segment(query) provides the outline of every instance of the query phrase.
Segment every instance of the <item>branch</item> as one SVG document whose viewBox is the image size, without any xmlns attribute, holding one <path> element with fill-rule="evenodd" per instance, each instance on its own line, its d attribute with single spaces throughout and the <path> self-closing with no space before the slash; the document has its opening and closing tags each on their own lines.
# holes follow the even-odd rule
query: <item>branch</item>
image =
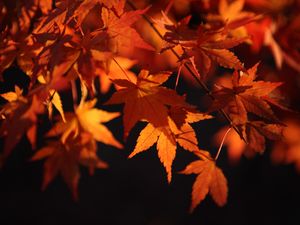
<svg viewBox="0 0 300 225">
<path fill-rule="evenodd" d="M 190 67 L 188 64 L 184 63 L 184 66 L 192 76 L 199 85 L 212 100 L 216 99 L 215 98 L 211 93 L 211 92 L 205 83 L 201 80 L 199 78 L 195 73 Z M 244 138 L 242 134 L 236 126 L 237 125 L 234 125 L 231 119 L 227 113 L 222 109 L 219 109 L 218 111 L 226 120 L 230 125 L 238 134 L 243 141 L 247 144 L 247 140 Z M 151 27 L 159 37 L 163 40 L 164 40 L 164 38 L 162 34 L 160 32 L 155 26 L 153 22 L 151 21 L 147 15 L 143 14 L 142 16 L 145 20 Z M 180 55 L 172 48 L 168 49 L 175 55 L 177 59 L 180 59 Z M 130 1 L 127 1 L 128 4 L 132 9 L 137 10 L 136 6 Z"/>
</svg>

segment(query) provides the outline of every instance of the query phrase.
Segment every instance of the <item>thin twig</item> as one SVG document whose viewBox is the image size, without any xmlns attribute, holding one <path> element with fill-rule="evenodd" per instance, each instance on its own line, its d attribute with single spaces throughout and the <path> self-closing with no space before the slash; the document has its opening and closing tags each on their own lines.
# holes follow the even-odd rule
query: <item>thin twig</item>
<svg viewBox="0 0 300 225">
<path fill-rule="evenodd" d="M 192 76 L 199 85 L 212 100 L 216 99 L 215 98 L 212 94 L 211 92 L 204 82 L 200 79 L 199 78 L 190 67 L 188 64 L 184 63 L 184 66 Z M 243 136 L 242 134 L 234 124 L 229 116 L 223 109 L 219 109 L 218 111 L 227 121 L 230 125 L 238 134 L 242 140 L 246 143 L 247 143 L 247 141 Z M 159 37 L 163 40 L 164 40 L 164 38 L 162 34 L 160 32 L 155 26 L 153 22 L 151 21 L 147 15 L 143 14 L 142 16 L 145 20 L 151 27 Z M 180 55 L 172 48 L 168 49 L 175 55 L 177 59 L 180 59 Z M 132 9 L 137 10 L 136 6 L 131 2 L 129 1 L 127 1 L 128 4 Z"/>
<path fill-rule="evenodd" d="M 227 135 L 231 129 L 233 127 L 229 127 L 227 131 L 226 132 L 223 137 L 220 145 L 217 153 L 214 159 L 216 161 L 218 158 L 222 148 Z"/>
</svg>

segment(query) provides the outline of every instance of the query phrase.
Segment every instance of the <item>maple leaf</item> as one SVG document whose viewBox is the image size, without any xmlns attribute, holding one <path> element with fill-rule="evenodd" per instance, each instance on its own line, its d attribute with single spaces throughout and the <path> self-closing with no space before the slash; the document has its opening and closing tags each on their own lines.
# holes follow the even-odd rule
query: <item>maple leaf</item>
<svg viewBox="0 0 300 225">
<path fill-rule="evenodd" d="M 13 102 L 18 100 L 25 101 L 25 99 L 22 94 L 23 94 L 23 90 L 19 88 L 16 84 L 15 86 L 15 92 L 8 92 L 1 94 L 0 95 L 2 97 L 9 102 Z"/>
<path fill-rule="evenodd" d="M 4 5 L 3 9 L 1 9 L 1 14 L 4 13 L 4 23 L 1 23 L 0 48 L 0 79 L 2 79 L 1 75 L 3 71 L 11 65 L 16 58 L 19 61 L 20 58 L 26 57 L 30 59 L 33 58 L 34 52 L 39 46 L 32 45 L 31 40 L 32 37 L 31 32 L 31 27 L 33 22 L 39 8 L 43 13 L 50 10 L 52 4 L 52 0 L 47 1 L 43 0 L 38 1 L 36 0 L 29 0 L 23 1 L 18 1 L 18 4 L 13 4 L 3 3 Z M 11 8 L 13 6 L 16 8 Z"/>
<path fill-rule="evenodd" d="M 41 18 L 40 21 L 33 31 L 35 33 L 43 33 L 47 32 L 53 28 L 53 27 L 57 26 L 62 30 L 65 25 L 69 24 L 72 19 L 74 12 L 79 5 L 80 5 L 80 1 L 57 0 L 56 2 L 55 0 L 55 8 L 46 15 Z"/>
<path fill-rule="evenodd" d="M 210 153 L 206 153 L 206 157 L 203 153 L 195 153 L 201 159 L 193 162 L 186 166 L 186 168 L 179 173 L 190 175 L 188 174 L 198 174 L 192 188 L 192 200 L 190 209 L 191 213 L 205 198 L 208 193 L 209 193 L 218 206 L 222 206 L 226 205 L 228 192 L 227 180 L 220 168 L 216 166 L 216 163 L 214 159 L 213 160 L 209 154 Z"/>
<path fill-rule="evenodd" d="M 107 35 L 105 32 L 97 35 L 89 33 L 83 34 L 76 29 L 65 25 L 62 30 L 55 30 L 50 33 L 37 33 L 34 35 L 38 42 L 45 45 L 38 55 L 36 64 L 33 70 L 33 78 L 40 74 L 47 75 L 50 71 L 51 79 L 46 83 L 59 83 L 62 77 L 72 79 L 79 77 L 81 81 L 87 86 L 93 96 L 95 91 L 94 88 L 94 79 L 98 74 L 100 70 L 109 73 L 110 63 L 113 58 L 113 54 L 106 43 Z M 76 77 L 66 75 L 64 74 L 73 72 Z"/>
<path fill-rule="evenodd" d="M 15 29 L 20 25 L 12 19 L 14 29 L 13 28 L 9 29 L 8 26 L 3 30 L 1 30 L 0 37 L 1 42 L 0 45 L 0 80 L 3 80 L 2 75 L 3 71 L 11 66 L 16 59 L 23 70 L 21 63 L 22 63 L 22 59 L 27 57 L 28 61 L 37 54 L 34 53 L 40 46 L 33 46 L 32 36 L 29 34 L 27 34 L 27 27 L 24 32 L 22 29 Z M 21 11 L 26 14 L 26 10 Z"/>
<path fill-rule="evenodd" d="M 84 20 L 90 11 L 91 10 L 97 5 L 103 5 L 110 10 L 114 11 L 118 14 L 116 15 L 120 15 L 123 13 L 126 0 L 86 0 L 84 1 L 82 1 L 82 2 L 74 12 L 74 16 L 76 16 L 77 26 L 81 26 Z"/>
<path fill-rule="evenodd" d="M 97 157 L 96 151 L 97 153 L 97 146 L 95 141 L 91 134 L 84 132 L 74 138 L 68 138 L 64 144 L 60 141 L 55 141 L 51 142 L 46 146 L 37 151 L 31 158 L 32 161 L 40 160 L 46 158 L 44 165 L 44 176 L 42 186 L 43 191 L 53 179 L 59 174 L 61 174 L 65 182 L 71 190 L 75 200 L 78 200 L 78 184 L 80 177 L 79 163 L 80 164 L 88 167 L 92 175 L 95 168 L 107 168 L 107 164 Z"/>
<path fill-rule="evenodd" d="M 118 104 L 125 103 L 123 119 L 124 129 L 124 135 L 126 138 L 133 126 L 140 120 L 145 119 L 155 127 L 163 127 L 168 126 L 168 111 L 166 106 L 188 106 L 183 97 L 179 96 L 175 91 L 159 86 L 168 79 L 171 74 L 170 72 L 164 72 L 156 74 L 149 74 L 149 71 L 143 70 L 139 74 L 136 81 L 132 81 L 121 79 L 112 80 L 112 82 L 121 88 L 113 94 L 106 104 Z"/>
<path fill-rule="evenodd" d="M 66 123 L 62 122 L 56 123 L 51 130 L 47 134 L 48 137 L 54 136 L 61 135 L 61 140 L 64 144 L 69 137 L 76 138 L 82 131 L 85 132 L 90 133 L 95 140 L 103 143 L 109 145 L 119 148 L 123 148 L 122 144 L 117 141 L 114 137 L 112 133 L 102 124 L 111 120 L 119 116 L 119 113 L 112 113 L 101 110 L 94 107 L 97 101 L 96 98 L 90 101 L 86 101 L 85 102 L 83 98 L 81 102 L 77 108 L 75 114 L 71 113 L 66 114 Z"/>
<path fill-rule="evenodd" d="M 37 119 L 37 115 L 42 114 L 44 110 L 43 106 L 36 95 L 33 95 L 30 99 L 26 99 L 20 96 L 15 100 L 8 103 L 4 107 L 3 114 L 0 116 L 5 118 L 0 127 L 0 136 L 5 136 L 3 151 L 2 153 L 4 158 L 7 158 L 13 149 L 25 134 L 26 134 L 34 149 L 36 140 Z M 12 96 L 11 93 L 1 94 L 10 100 L 16 99 L 16 96 Z M 21 91 L 16 88 L 16 92 L 21 92 Z M 18 93 L 15 94 L 18 95 Z"/>
<path fill-rule="evenodd" d="M 32 73 L 31 78 L 33 84 L 41 74 L 45 78 L 46 82 L 50 87 L 55 89 L 53 86 L 61 81 L 63 76 L 70 71 L 80 56 L 81 51 L 78 47 L 81 39 L 74 29 L 65 25 L 61 31 L 58 27 L 54 27 L 52 31 L 48 31 L 44 33 L 34 33 L 35 43 L 43 45 L 42 50 L 38 54 L 35 60 L 35 64 L 32 69 Z"/>
<path fill-rule="evenodd" d="M 43 191 L 53 179 L 60 173 L 64 180 L 71 190 L 74 198 L 76 201 L 78 198 L 78 193 L 77 189 L 78 183 L 80 177 L 79 164 L 89 167 L 90 174 L 93 174 L 96 168 L 106 168 L 107 164 L 97 157 L 97 141 L 119 148 L 123 148 L 123 146 L 115 139 L 113 135 L 102 123 L 109 121 L 120 115 L 117 113 L 111 113 L 95 108 L 94 107 L 97 101 L 96 99 L 86 101 L 87 89 L 82 86 L 82 98 L 80 104 L 76 109 L 75 113 L 66 113 L 66 122 L 59 121 L 47 132 L 46 137 L 54 137 L 61 136 L 58 141 L 51 142 L 46 146 L 39 150 L 32 158 L 32 160 L 38 160 L 47 158 L 44 164 L 44 178 L 42 186 Z"/>
<path fill-rule="evenodd" d="M 207 17 L 208 21 L 212 23 L 216 23 L 220 22 L 224 24 L 226 28 L 227 28 L 231 29 L 229 31 L 230 35 L 237 38 L 246 37 L 248 36 L 247 30 L 245 26 L 245 25 L 250 24 L 256 20 L 257 20 L 256 16 L 253 12 L 245 11 L 243 9 L 245 4 L 245 0 L 237 0 L 233 1 L 230 3 L 226 0 L 220 0 L 218 7 L 219 14 L 215 15 L 216 14 L 209 14 Z"/>
<path fill-rule="evenodd" d="M 270 106 L 264 97 L 268 96 L 271 92 L 282 84 L 281 82 L 275 82 L 255 81 L 258 64 L 255 64 L 252 68 L 248 69 L 246 73 L 241 72 L 240 75 L 235 71 L 232 78 L 232 87 L 222 87 L 212 93 L 215 99 L 209 111 L 213 111 L 219 109 L 225 109 L 229 114 L 234 124 L 239 125 L 245 124 L 248 120 L 248 112 L 252 113 L 258 116 L 269 120 L 275 122 L 279 123 L 279 121 L 273 112 Z"/>
<path fill-rule="evenodd" d="M 132 26 L 141 16 L 147 9 L 134 11 L 124 12 L 124 7 L 125 1 L 90 0 L 74 3 L 57 2 L 57 9 L 46 17 L 34 31 L 34 36 L 40 44 L 44 44 L 43 48 L 38 55 L 33 72 L 33 78 L 41 74 L 46 75 L 49 70 L 52 77 L 57 80 L 71 70 L 75 69 L 82 82 L 89 88 L 91 94 L 93 95 L 95 91 L 93 85 L 94 79 L 97 75 L 97 67 L 108 73 L 109 66 L 114 56 L 118 51 L 119 46 L 134 46 L 153 50 L 153 48 L 143 40 Z M 100 6 L 102 22 L 102 26 L 98 24 L 92 31 L 84 29 L 81 26 L 90 9 L 94 8 L 96 5 Z M 77 23 L 77 27 L 72 23 L 73 19 Z"/>
<path fill-rule="evenodd" d="M 265 137 L 272 140 L 278 140 L 282 138 L 282 134 L 284 126 L 279 124 L 267 124 L 263 122 L 259 121 L 252 121 L 248 123 L 247 123 L 245 132 L 247 136 L 247 139 L 249 143 L 248 147 L 252 150 L 259 153 L 263 153 L 265 149 Z"/>
<path fill-rule="evenodd" d="M 130 159 L 137 154 L 144 151 L 148 150 L 151 146 L 157 143 L 158 156 L 161 162 L 164 166 L 166 170 L 167 174 L 167 179 L 170 184 L 172 175 L 172 165 L 176 155 L 176 150 L 177 146 L 176 142 L 183 148 L 187 150 L 192 152 L 199 151 L 198 145 L 198 141 L 194 129 L 188 124 L 191 123 L 198 122 L 198 121 L 211 118 L 211 116 L 196 112 L 190 111 L 187 109 L 175 107 L 172 107 L 170 111 L 170 117 L 168 117 L 168 127 L 155 127 L 150 123 L 141 131 L 139 136 L 134 150 L 129 156 Z M 180 119 L 178 120 L 176 119 L 185 117 L 183 121 Z M 176 116 L 174 115 L 174 111 L 177 111 Z M 171 110 L 173 112 L 171 115 Z"/>
<path fill-rule="evenodd" d="M 124 46 L 133 46 L 153 51 L 155 49 L 150 45 L 144 41 L 134 28 L 130 27 L 149 9 L 131 11 L 125 12 L 121 15 L 116 15 L 115 12 L 104 7 L 102 7 L 101 15 L 104 27 L 106 30 L 105 32 L 110 36 L 110 42 L 112 46 L 111 48 L 117 51 L 119 47 Z M 102 32 L 103 28 L 99 31 Z"/>
<path fill-rule="evenodd" d="M 83 36 L 71 27 L 66 26 L 61 30 L 54 30 L 53 32 L 39 33 L 34 34 L 37 42 L 44 45 L 43 49 L 39 53 L 37 57 L 32 76 L 34 81 L 35 77 L 41 74 L 43 74 L 45 78 L 50 72 L 50 77 L 46 83 L 53 88 L 56 84 L 61 82 L 64 79 L 69 79 L 67 81 L 80 77 L 82 82 L 87 86 L 92 94 L 94 93 L 93 85 L 93 81 L 96 76 L 95 69 L 96 71 L 96 61 L 101 60 L 105 60 L 104 56 L 99 60 L 99 54 L 95 54 L 94 52 L 98 53 L 99 50 L 93 49 L 99 43 L 88 34 Z M 75 75 L 67 76 L 72 73 Z M 105 53 L 101 54 L 105 56 Z"/>
<path fill-rule="evenodd" d="M 275 139 L 279 139 L 282 135 L 283 124 L 277 118 L 273 112 L 270 105 L 273 102 L 268 100 L 273 98 L 269 96 L 272 91 L 282 84 L 281 82 L 275 82 L 255 81 L 258 63 L 251 68 L 247 70 L 247 73 L 241 73 L 240 75 L 235 71 L 232 77 L 232 87 L 220 87 L 218 91 L 213 92 L 214 100 L 210 109 L 210 110 L 223 109 L 228 113 L 233 123 L 237 126 L 244 138 L 250 144 L 246 147 L 249 148 L 254 152 L 263 153 L 265 149 L 265 137 L 273 140 Z M 249 113 L 257 116 L 267 121 L 267 123 L 260 121 L 253 121 L 249 120 Z M 272 101 L 276 102 L 276 98 Z"/>
<path fill-rule="evenodd" d="M 243 70 L 243 66 L 239 59 L 228 49 L 232 48 L 240 44 L 246 40 L 246 37 L 238 38 L 228 36 L 228 29 L 223 27 L 216 27 L 209 28 L 204 25 L 200 25 L 197 30 L 193 30 L 188 27 L 188 24 L 191 17 L 187 17 L 182 20 L 176 24 L 165 24 L 165 29 L 167 30 L 164 36 L 164 40 L 171 44 L 167 48 L 163 48 L 163 50 L 171 48 L 179 44 L 184 49 L 184 53 L 179 60 L 183 60 L 188 58 L 192 58 L 196 65 L 196 67 L 200 74 L 205 75 L 209 72 L 212 66 L 212 62 L 217 62 L 221 67 Z"/>
<path fill-rule="evenodd" d="M 76 110 L 77 119 L 84 130 L 85 130 L 92 134 L 92 135 L 95 139 L 96 140 L 106 144 L 111 145 L 118 148 L 123 148 L 122 144 L 121 144 L 115 139 L 110 131 L 103 125 L 101 123 L 107 122 L 119 116 L 121 114 L 119 113 L 112 113 L 104 111 L 99 109 L 93 108 L 94 107 L 96 103 L 96 99 L 80 104 Z"/>
</svg>

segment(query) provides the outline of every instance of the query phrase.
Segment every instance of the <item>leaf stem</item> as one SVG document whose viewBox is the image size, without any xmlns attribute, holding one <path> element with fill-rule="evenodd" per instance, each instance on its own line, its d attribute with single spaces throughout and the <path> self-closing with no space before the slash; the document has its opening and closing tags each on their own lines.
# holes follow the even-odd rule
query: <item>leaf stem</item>
<svg viewBox="0 0 300 225">
<path fill-rule="evenodd" d="M 231 129 L 233 127 L 229 127 L 223 137 L 217 153 L 214 159 L 216 161 L 217 160 L 219 156 L 225 140 L 227 135 Z"/>
<path fill-rule="evenodd" d="M 199 85 L 212 100 L 216 99 L 215 98 L 207 86 L 194 72 L 190 67 L 188 64 L 184 63 L 184 66 L 192 76 Z M 243 141 L 247 144 L 247 141 L 242 134 L 234 124 L 229 116 L 223 109 L 219 109 L 218 111 L 226 120 L 230 125 L 238 134 Z M 151 27 L 159 37 L 163 40 L 164 40 L 164 38 L 162 34 L 160 32 L 155 26 L 153 22 L 151 21 L 147 15 L 143 14 L 142 16 L 145 20 Z M 168 49 L 175 55 L 177 59 L 180 59 L 180 55 L 172 48 Z M 137 10 L 136 6 L 130 1 L 127 1 L 127 3 L 132 9 Z"/>
</svg>

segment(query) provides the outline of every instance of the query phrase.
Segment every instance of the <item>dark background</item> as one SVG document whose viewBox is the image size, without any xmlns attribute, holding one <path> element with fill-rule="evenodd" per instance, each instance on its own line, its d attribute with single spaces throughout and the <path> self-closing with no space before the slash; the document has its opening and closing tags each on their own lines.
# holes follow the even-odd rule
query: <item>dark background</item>
<svg viewBox="0 0 300 225">
<path fill-rule="evenodd" d="M 188 214 L 191 188 L 195 177 L 175 174 L 171 185 L 167 184 L 164 170 L 157 157 L 154 148 L 130 160 L 126 159 L 129 151 L 123 152 L 112 149 L 103 149 L 100 155 L 112 166 L 107 170 L 97 170 L 94 176 L 90 177 L 85 169 L 83 170 L 79 186 L 80 199 L 77 203 L 72 200 L 70 192 L 59 177 L 42 193 L 39 188 L 42 181 L 42 163 L 31 163 L 26 160 L 30 155 L 30 146 L 23 141 L 14 152 L 0 173 L 0 206 L 1 224 L 93 224 L 118 225 L 125 224 L 138 225 L 142 224 L 153 225 L 210 224 L 263 224 L 267 225 L 284 224 L 299 224 L 300 218 L 299 194 L 300 186 L 299 177 L 292 166 L 277 166 L 271 165 L 267 154 L 251 160 L 243 159 L 239 166 L 231 167 L 226 164 L 225 159 L 220 161 L 219 164 L 227 177 L 229 185 L 229 196 L 227 205 L 222 208 L 217 207 L 209 196 L 197 207 L 193 214 Z M 180 150 L 174 165 L 176 170 L 181 163 L 180 170 L 184 168 L 184 163 L 179 161 L 190 157 Z M 222 154 L 221 159 L 225 158 Z"/>
<path fill-rule="evenodd" d="M 74 202 L 68 189 L 60 177 L 56 178 L 43 193 L 40 189 L 43 175 L 43 162 L 29 162 L 29 158 L 33 155 L 30 145 L 24 136 L 0 172 L 0 224 L 37 224 L 42 225 L 65 224 L 134 225 L 192 225 L 196 224 L 207 225 L 221 224 L 240 225 L 253 224 L 276 225 L 300 224 L 300 178 L 293 166 L 275 166 L 271 164 L 268 149 L 265 154 L 251 159 L 242 158 L 241 162 L 235 166 L 229 166 L 226 156 L 226 147 L 222 152 L 218 161 L 228 180 L 229 188 L 229 194 L 228 203 L 222 208 L 217 207 L 209 196 L 196 209 L 192 215 L 188 213 L 191 189 L 195 176 L 180 175 L 176 173 L 181 170 L 190 162 L 195 159 L 191 154 L 179 148 L 173 169 L 174 173 L 172 183 L 168 186 L 164 169 L 158 158 L 154 148 L 140 154 L 129 160 L 127 157 L 134 147 L 135 142 L 142 125 L 135 127 L 129 138 L 125 150 L 118 150 L 99 144 L 99 156 L 110 164 L 110 168 L 106 170 L 97 170 L 94 176 L 89 176 L 87 170 L 83 167 L 79 188 L 79 202 Z M 216 130 L 216 120 L 202 122 L 196 127 L 201 147 L 217 151 L 211 147 L 210 138 Z M 29 81 L 14 68 L 5 73 L 5 78 L 9 78 L 10 83 L 1 84 L 1 92 L 13 89 L 13 83 L 26 87 Z M 116 136 L 120 141 L 122 134 L 121 117 L 108 124 L 111 130 L 118 130 Z M 39 134 L 44 133 L 50 124 L 40 124 Z M 191 90 L 188 96 L 196 101 L 198 97 L 195 90 Z M 43 145 L 43 141 L 39 140 L 39 145 Z M 121 109 L 117 107 L 111 110 Z"/>
</svg>

